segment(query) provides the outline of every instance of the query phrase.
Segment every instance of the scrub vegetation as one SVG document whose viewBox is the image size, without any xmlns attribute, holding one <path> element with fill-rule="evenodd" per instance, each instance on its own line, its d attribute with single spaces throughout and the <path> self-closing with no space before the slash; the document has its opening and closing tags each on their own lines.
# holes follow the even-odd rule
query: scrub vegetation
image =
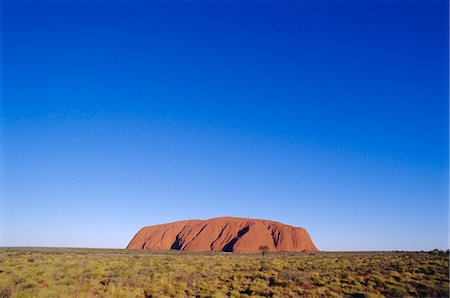
<svg viewBox="0 0 450 298">
<path fill-rule="evenodd" d="M 216 297 L 248 297 L 252 296 L 273 297 L 401 297 L 409 296 L 428 297 L 449 297 L 449 280 L 448 251 L 419 252 L 413 253 L 400 252 L 346 253 L 299 253 L 293 254 L 283 253 L 251 254 L 162 252 L 89 249 L 11 248 L 1 248 L 0 253 L 0 297 Z"/>
</svg>

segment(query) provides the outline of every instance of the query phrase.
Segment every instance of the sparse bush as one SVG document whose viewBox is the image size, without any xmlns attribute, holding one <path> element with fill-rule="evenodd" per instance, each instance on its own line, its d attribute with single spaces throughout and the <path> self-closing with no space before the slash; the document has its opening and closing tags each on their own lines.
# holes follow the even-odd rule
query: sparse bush
<svg viewBox="0 0 450 298">
<path fill-rule="evenodd" d="M 269 247 L 267 246 L 260 246 L 259 249 L 260 253 L 261 251 L 262 256 L 265 256 L 269 251 Z"/>
</svg>

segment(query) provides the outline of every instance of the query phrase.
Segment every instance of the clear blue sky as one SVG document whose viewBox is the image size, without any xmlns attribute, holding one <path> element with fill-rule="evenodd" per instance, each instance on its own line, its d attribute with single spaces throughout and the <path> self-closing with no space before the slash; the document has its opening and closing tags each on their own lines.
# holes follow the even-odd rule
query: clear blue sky
<svg viewBox="0 0 450 298">
<path fill-rule="evenodd" d="M 307 228 L 320 250 L 423 250 L 448 247 L 448 1 L 297 1 L 293 2 L 219 1 L 215 2 L 97 1 L 6 1 L 1 5 L 1 141 L 0 246 L 19 246 L 124 247 L 141 226 L 186 219 L 226 216 L 265 218 Z"/>
</svg>

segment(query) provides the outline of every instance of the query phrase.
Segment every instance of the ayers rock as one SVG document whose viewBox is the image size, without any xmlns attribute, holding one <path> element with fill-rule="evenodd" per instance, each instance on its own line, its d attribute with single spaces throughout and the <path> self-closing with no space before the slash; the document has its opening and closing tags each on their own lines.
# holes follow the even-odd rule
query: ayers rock
<svg viewBox="0 0 450 298">
<path fill-rule="evenodd" d="M 141 229 L 133 238 L 128 245 L 127 249 L 167 250 L 173 249 L 191 252 L 217 251 L 242 253 L 247 252 L 254 253 L 259 251 L 259 246 L 269 246 L 269 251 L 300 252 L 314 252 L 319 251 L 313 243 L 308 233 L 304 228 L 291 226 L 268 220 L 242 218 L 228 217 L 222 217 L 205 220 L 188 220 L 152 226 L 148 226 Z"/>
</svg>

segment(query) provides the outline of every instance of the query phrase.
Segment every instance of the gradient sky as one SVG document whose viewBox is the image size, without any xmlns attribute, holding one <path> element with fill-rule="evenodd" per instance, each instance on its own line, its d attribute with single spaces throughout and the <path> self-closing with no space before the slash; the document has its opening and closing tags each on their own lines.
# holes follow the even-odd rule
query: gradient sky
<svg viewBox="0 0 450 298">
<path fill-rule="evenodd" d="M 425 250 L 448 247 L 448 1 L 337 1 L 255 2 L 222 1 L 210 2 L 105 1 L 6 1 L 1 1 L 1 155 L 0 246 L 124 247 L 141 226 L 187 219 L 232 216 L 270 219 L 306 228 L 320 250 Z"/>
</svg>

